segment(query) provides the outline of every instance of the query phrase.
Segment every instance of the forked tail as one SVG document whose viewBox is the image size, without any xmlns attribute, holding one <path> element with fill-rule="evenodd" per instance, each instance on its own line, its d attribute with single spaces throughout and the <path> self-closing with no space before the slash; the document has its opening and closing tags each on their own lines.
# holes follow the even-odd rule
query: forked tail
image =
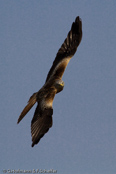
<svg viewBox="0 0 116 174">
<path fill-rule="evenodd" d="M 19 123 L 28 112 L 33 106 L 36 102 L 37 101 L 36 98 L 37 92 L 33 94 L 30 98 L 27 105 L 25 107 L 21 113 L 18 119 L 17 124 Z"/>
</svg>

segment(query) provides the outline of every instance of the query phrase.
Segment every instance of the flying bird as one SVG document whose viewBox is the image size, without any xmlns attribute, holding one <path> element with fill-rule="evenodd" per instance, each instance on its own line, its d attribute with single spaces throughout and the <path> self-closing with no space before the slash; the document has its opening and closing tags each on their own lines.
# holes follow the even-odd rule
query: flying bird
<svg viewBox="0 0 116 174">
<path fill-rule="evenodd" d="M 48 132 L 49 128 L 51 128 L 53 123 L 52 121 L 53 109 L 53 101 L 56 94 L 62 91 L 64 87 L 64 83 L 62 79 L 63 74 L 70 60 L 75 53 L 81 41 L 82 37 L 82 22 L 79 16 L 78 16 L 72 24 L 71 29 L 68 34 L 66 39 L 65 39 L 63 44 L 62 44 L 60 49 L 59 49 L 51 68 L 48 73 L 45 83 L 41 89 L 37 92 L 32 95 L 29 100 L 26 106 L 21 113 L 18 119 L 17 123 L 19 123 L 37 101 L 37 106 L 35 110 L 35 112 L 33 118 L 31 122 L 31 129 L 32 143 L 32 147 L 39 142 L 42 137 Z"/>
</svg>

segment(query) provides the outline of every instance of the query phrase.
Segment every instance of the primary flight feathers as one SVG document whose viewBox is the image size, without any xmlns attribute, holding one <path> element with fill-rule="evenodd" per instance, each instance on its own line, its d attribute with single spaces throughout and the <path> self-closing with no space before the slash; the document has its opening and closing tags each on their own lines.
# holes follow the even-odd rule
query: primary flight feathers
<svg viewBox="0 0 116 174">
<path fill-rule="evenodd" d="M 80 44 L 82 37 L 82 23 L 79 17 L 79 15 L 75 20 L 75 22 L 73 22 L 71 29 L 68 34 L 67 37 L 61 47 L 58 51 L 58 52 L 51 68 L 47 76 L 46 82 L 52 75 L 53 77 L 53 75 L 61 79 L 65 69 L 68 63 L 71 58 L 75 53 L 79 44 Z"/>
<path fill-rule="evenodd" d="M 62 77 L 66 67 L 72 57 L 75 53 L 79 44 L 80 44 L 82 37 L 82 23 L 79 17 L 80 16 L 78 16 L 73 23 L 71 29 L 68 34 L 67 37 L 61 47 L 58 51 L 58 52 L 51 68 L 47 76 L 46 81 L 43 87 L 37 92 L 32 95 L 29 100 L 28 103 L 21 113 L 17 122 L 18 123 L 20 122 L 27 113 L 33 106 L 37 101 L 37 106 L 32 120 L 31 123 L 32 146 L 32 147 L 39 142 L 42 137 L 43 137 L 45 133 L 47 133 L 52 124 L 53 107 L 52 106 L 55 95 L 57 93 L 63 90 L 64 84 L 63 80 L 62 82 Z"/>
</svg>

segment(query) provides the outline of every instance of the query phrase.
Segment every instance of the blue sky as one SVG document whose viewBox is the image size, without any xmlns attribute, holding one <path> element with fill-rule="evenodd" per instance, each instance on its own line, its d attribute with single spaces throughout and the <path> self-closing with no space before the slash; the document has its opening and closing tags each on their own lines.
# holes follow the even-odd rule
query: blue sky
<svg viewBox="0 0 116 174">
<path fill-rule="evenodd" d="M 1 7 L 0 14 L 1 19 L 0 36 L 0 50 L 1 54 L 0 59 L 0 109 L 1 113 L 0 130 L 0 169 L 3 174 L 3 169 L 10 170 L 23 170 L 44 169 L 48 170 L 52 169 L 57 170 L 57 174 L 68 174 L 72 173 L 83 174 L 116 174 L 116 1 L 114 0 L 82 0 L 66 0 L 62 1 L 46 0 L 18 0 L 0 0 Z M 31 133 L 30 126 L 36 105 L 32 109 L 19 125 L 16 124 L 20 113 L 26 104 L 31 95 L 42 87 L 57 52 L 67 35 L 71 27 L 72 23 L 78 15 L 81 17 L 83 26 L 83 36 L 82 41 L 75 55 L 71 60 L 64 74 L 63 79 L 65 86 L 63 91 L 56 96 L 53 105 L 54 110 L 53 121 L 53 126 L 45 136 L 41 140 L 39 144 L 33 148 L 31 146 Z"/>
</svg>

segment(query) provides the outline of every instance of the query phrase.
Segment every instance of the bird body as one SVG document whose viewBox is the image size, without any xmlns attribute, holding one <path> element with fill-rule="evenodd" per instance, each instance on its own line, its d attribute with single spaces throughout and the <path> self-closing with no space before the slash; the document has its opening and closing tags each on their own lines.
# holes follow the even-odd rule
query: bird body
<svg viewBox="0 0 116 174">
<path fill-rule="evenodd" d="M 40 141 L 40 140 L 44 135 L 44 134 L 48 132 L 49 128 L 51 128 L 53 123 L 52 124 L 53 106 L 53 101 L 56 94 L 62 91 L 64 87 L 64 83 L 62 79 L 63 74 L 70 60 L 75 53 L 80 42 L 82 38 L 82 23 L 79 17 L 77 17 L 73 23 L 71 29 L 68 34 L 67 37 L 61 47 L 58 52 L 51 68 L 47 76 L 45 83 L 41 89 L 37 92 L 32 95 L 29 100 L 28 103 L 21 113 L 17 122 L 18 123 L 20 122 L 27 113 L 33 106 L 37 101 L 37 106 L 32 120 L 31 123 L 32 146 L 32 147 Z"/>
</svg>

